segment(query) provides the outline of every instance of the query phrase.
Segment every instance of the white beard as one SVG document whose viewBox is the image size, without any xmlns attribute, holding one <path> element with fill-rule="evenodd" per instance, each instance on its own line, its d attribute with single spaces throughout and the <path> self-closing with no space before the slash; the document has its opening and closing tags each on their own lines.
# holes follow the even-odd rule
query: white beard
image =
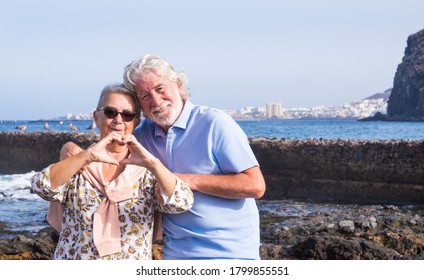
<svg viewBox="0 0 424 280">
<path fill-rule="evenodd" d="M 170 127 L 174 124 L 177 119 L 179 115 L 179 113 L 173 105 L 170 100 L 165 100 L 161 106 L 156 107 L 152 109 L 152 120 L 160 126 L 163 127 Z M 165 107 L 168 107 L 169 104 L 170 106 L 166 112 L 162 113 L 156 113 L 154 112 L 158 112 Z"/>
</svg>

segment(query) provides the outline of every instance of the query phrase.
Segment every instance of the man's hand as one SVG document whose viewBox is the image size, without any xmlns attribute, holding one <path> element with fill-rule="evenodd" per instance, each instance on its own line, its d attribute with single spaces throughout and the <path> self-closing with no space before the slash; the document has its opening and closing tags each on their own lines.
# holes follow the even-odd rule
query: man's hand
<svg viewBox="0 0 424 280">
<path fill-rule="evenodd" d="M 69 141 L 63 145 L 60 151 L 60 160 L 66 159 L 79 153 L 82 151 L 82 148 L 73 142 Z"/>
</svg>

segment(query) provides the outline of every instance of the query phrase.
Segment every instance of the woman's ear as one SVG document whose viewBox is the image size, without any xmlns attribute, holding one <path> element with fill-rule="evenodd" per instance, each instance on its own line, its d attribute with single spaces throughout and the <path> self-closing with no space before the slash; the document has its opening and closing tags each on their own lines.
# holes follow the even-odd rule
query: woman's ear
<svg viewBox="0 0 424 280">
<path fill-rule="evenodd" d="M 141 120 L 139 119 L 141 118 L 135 118 L 134 121 L 134 128 L 135 128 L 139 125 Z"/>
<path fill-rule="evenodd" d="M 93 113 L 93 119 L 95 122 L 97 127 L 99 127 L 97 110 L 94 110 Z"/>
</svg>

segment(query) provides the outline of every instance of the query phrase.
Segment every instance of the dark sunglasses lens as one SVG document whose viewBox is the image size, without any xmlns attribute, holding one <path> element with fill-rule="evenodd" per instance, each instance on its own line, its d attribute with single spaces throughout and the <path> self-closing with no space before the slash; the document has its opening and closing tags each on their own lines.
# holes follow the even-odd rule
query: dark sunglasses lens
<svg viewBox="0 0 424 280">
<path fill-rule="evenodd" d="M 127 112 L 125 111 L 121 113 L 122 119 L 127 122 L 132 121 L 136 115 L 134 112 Z"/>
<path fill-rule="evenodd" d="M 136 113 L 130 111 L 118 112 L 115 108 L 111 107 L 105 107 L 103 110 L 106 117 L 110 119 L 114 119 L 118 114 L 120 114 L 123 120 L 127 122 L 129 122 L 133 120 L 136 116 Z"/>
<path fill-rule="evenodd" d="M 117 110 L 113 109 L 115 108 L 106 107 L 104 110 L 104 114 L 107 115 L 105 116 L 111 119 L 115 118 L 116 117 L 118 113 Z"/>
</svg>

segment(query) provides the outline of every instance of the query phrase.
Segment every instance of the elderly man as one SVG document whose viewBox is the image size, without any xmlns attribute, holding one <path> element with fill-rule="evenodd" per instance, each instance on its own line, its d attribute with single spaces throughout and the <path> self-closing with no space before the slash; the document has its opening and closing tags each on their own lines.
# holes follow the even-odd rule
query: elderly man
<svg viewBox="0 0 424 280">
<path fill-rule="evenodd" d="M 125 66 L 124 85 L 136 92 L 146 119 L 134 133 L 137 139 L 168 168 L 189 184 L 195 196 L 195 202 L 192 209 L 180 215 L 163 214 L 163 226 L 166 244 L 163 250 L 163 259 L 259 259 L 260 236 L 259 231 L 259 215 L 255 200 L 265 193 L 265 182 L 257 161 L 248 142 L 247 136 L 232 118 L 220 110 L 204 106 L 194 105 L 188 99 L 191 95 L 186 87 L 187 81 L 185 74 L 176 71 L 167 61 L 156 55 L 148 55 Z"/>
</svg>

